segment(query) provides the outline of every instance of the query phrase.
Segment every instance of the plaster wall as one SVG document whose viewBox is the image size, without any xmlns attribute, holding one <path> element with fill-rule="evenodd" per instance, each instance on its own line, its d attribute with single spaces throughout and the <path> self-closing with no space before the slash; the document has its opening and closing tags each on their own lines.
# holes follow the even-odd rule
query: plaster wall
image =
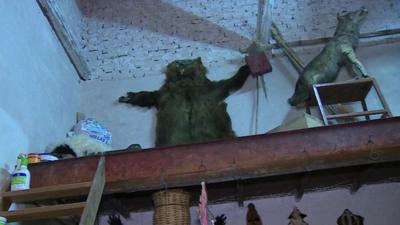
<svg viewBox="0 0 400 225">
<path fill-rule="evenodd" d="M 75 121 L 75 114 L 78 110 L 79 92 L 78 76 L 55 35 L 35 0 L 25 0 L 21 1 L 3 0 L 0 4 L 0 22 L 1 26 L 0 37 L 0 97 L 0 168 L 13 169 L 16 162 L 16 156 L 20 153 L 37 152 L 43 151 L 50 142 L 62 139 Z"/>
<path fill-rule="evenodd" d="M 400 183 L 383 184 L 371 185 L 362 187 L 359 191 L 351 195 L 347 189 L 337 189 L 320 192 L 316 192 L 306 193 L 300 201 L 296 201 L 294 196 L 273 196 L 263 199 L 257 199 L 246 201 L 244 205 L 247 206 L 250 202 L 254 204 L 262 220 L 262 225 L 271 225 L 288 224 L 289 220 L 287 219 L 294 207 L 298 207 L 303 213 L 307 214 L 305 221 L 312 225 L 336 225 L 336 221 L 343 211 L 347 208 L 355 214 L 363 216 L 365 225 L 372 225 L 376 224 L 383 225 L 398 225 L 398 214 L 400 207 L 398 203 L 400 200 Z M 227 217 L 226 225 L 242 225 L 246 224 L 246 219 L 247 207 L 240 207 L 235 202 L 223 204 L 209 205 L 209 209 L 215 216 L 223 214 Z M 122 219 L 124 225 L 152 225 L 153 210 L 147 212 L 131 213 L 129 220 Z M 199 224 L 198 207 L 191 207 L 191 224 Z M 108 225 L 107 221 L 108 217 L 101 217 L 100 225 Z"/>
</svg>

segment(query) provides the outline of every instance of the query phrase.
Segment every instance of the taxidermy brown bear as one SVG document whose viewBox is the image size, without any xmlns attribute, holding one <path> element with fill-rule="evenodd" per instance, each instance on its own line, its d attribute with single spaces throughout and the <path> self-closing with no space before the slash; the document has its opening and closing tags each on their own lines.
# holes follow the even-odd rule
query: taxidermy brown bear
<svg viewBox="0 0 400 225">
<path fill-rule="evenodd" d="M 167 66 L 166 73 L 166 80 L 162 87 L 157 91 L 128 92 L 127 95 L 119 98 L 119 102 L 131 104 L 136 106 L 147 107 L 155 107 L 158 109 L 156 131 L 156 147 L 200 142 L 236 136 L 232 130 L 231 121 L 226 109 L 227 105 L 224 101 L 232 92 L 241 88 L 245 82 L 250 73 L 250 68 L 246 65 L 242 66 L 234 76 L 228 79 L 217 81 L 210 81 L 206 76 L 207 70 L 200 58 L 190 60 L 178 60 L 174 61 Z"/>
</svg>

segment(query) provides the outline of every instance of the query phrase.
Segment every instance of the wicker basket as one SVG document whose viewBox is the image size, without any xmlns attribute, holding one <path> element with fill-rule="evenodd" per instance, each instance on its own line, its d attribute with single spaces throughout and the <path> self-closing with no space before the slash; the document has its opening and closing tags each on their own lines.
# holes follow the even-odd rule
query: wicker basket
<svg viewBox="0 0 400 225">
<path fill-rule="evenodd" d="M 160 191 L 153 194 L 153 200 L 155 208 L 153 219 L 153 225 L 190 225 L 190 220 L 189 201 L 190 197 L 188 193 L 182 190 L 174 189 L 176 190 Z"/>
</svg>

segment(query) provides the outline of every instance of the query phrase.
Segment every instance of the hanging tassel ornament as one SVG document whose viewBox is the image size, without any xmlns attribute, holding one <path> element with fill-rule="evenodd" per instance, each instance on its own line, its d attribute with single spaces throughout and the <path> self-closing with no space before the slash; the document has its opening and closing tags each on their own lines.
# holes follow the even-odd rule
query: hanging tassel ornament
<svg viewBox="0 0 400 225">
<path fill-rule="evenodd" d="M 256 77 L 261 76 L 272 71 L 272 67 L 265 53 L 265 51 L 266 47 L 259 41 L 255 41 L 247 48 L 246 52 L 249 54 L 245 57 L 245 60 L 250 69 L 251 73 Z"/>
<path fill-rule="evenodd" d="M 200 204 L 199 202 L 200 217 L 201 225 L 208 225 L 207 210 L 208 199 L 205 182 L 201 182 L 202 189 L 201 191 L 200 200 L 199 198 Z"/>
</svg>

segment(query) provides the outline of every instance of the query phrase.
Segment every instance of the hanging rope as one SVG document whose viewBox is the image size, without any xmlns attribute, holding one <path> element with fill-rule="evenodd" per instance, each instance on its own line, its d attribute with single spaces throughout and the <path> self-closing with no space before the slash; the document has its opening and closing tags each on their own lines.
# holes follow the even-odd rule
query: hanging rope
<svg viewBox="0 0 400 225">
<path fill-rule="evenodd" d="M 259 105 L 259 76 L 257 76 L 256 79 L 256 99 L 255 116 L 255 128 L 254 135 L 257 135 L 258 133 L 258 119 L 259 115 L 258 117 Z"/>
<path fill-rule="evenodd" d="M 262 18 L 264 14 L 265 0 L 259 0 L 258 3 L 257 23 L 256 28 L 256 40 L 258 41 L 262 41 L 262 31 L 261 33 L 262 25 Z"/>
<path fill-rule="evenodd" d="M 262 34 L 264 10 L 266 5 L 266 1 L 264 0 L 259 0 L 258 3 L 257 23 L 256 30 L 256 39 L 255 41 L 247 50 L 248 53 L 265 52 L 266 46 L 267 43 L 263 45 L 263 41 L 264 41 L 268 42 L 269 38 L 269 37 L 268 33 L 264 39 Z M 255 117 L 255 128 L 254 135 L 258 134 L 259 109 L 259 84 L 261 81 L 261 85 L 266 101 L 268 98 L 267 91 L 264 76 L 257 76 L 256 79 L 256 96 Z M 266 25 L 265 23 L 264 26 Z M 268 25 L 267 28 L 268 30 Z M 265 39 L 267 40 L 262 40 Z"/>
</svg>

